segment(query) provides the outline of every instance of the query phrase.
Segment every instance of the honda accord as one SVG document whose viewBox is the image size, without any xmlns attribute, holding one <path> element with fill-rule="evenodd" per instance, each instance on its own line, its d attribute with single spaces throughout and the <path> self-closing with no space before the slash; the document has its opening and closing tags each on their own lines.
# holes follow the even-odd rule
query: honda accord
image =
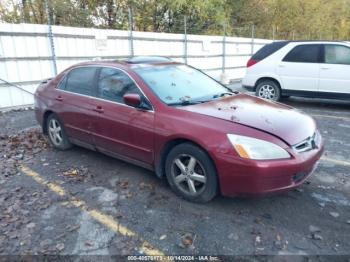
<svg viewBox="0 0 350 262">
<path fill-rule="evenodd" d="M 43 82 L 37 89 L 35 96 L 35 111 L 37 119 L 53 147 L 62 150 L 70 149 L 73 144 L 95 150 L 154 171 L 158 177 L 165 177 L 175 193 L 188 200 L 198 202 L 207 202 L 219 193 L 226 196 L 249 195 L 257 195 L 288 190 L 296 187 L 303 183 L 314 170 L 323 152 L 323 142 L 314 120 L 309 116 L 289 106 L 240 93 L 234 92 L 195 68 L 163 58 L 155 57 L 136 57 L 122 61 L 99 61 L 80 63 L 65 70 L 53 79 Z"/>
</svg>

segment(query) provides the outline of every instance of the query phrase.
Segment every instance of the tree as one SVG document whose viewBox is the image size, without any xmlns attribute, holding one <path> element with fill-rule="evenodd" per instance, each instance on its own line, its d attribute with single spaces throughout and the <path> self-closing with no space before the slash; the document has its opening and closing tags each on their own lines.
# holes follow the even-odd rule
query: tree
<svg viewBox="0 0 350 262">
<path fill-rule="evenodd" d="M 0 21 L 15 23 L 25 22 L 42 24 L 47 22 L 47 16 L 45 8 L 45 1 L 49 1 L 53 24 L 58 25 L 84 27 L 91 27 L 115 29 L 128 29 L 128 11 L 132 9 L 134 26 L 134 30 L 160 32 L 184 33 L 184 17 L 186 17 L 187 27 L 187 32 L 194 34 L 214 34 L 223 35 L 225 26 L 228 35 L 234 35 L 250 37 L 252 25 L 255 27 L 255 37 L 266 38 L 272 38 L 272 33 L 275 32 L 275 38 L 284 39 L 333 39 L 344 40 L 350 38 L 350 0 L 243 0 L 1 0 L 0 5 Z"/>
</svg>

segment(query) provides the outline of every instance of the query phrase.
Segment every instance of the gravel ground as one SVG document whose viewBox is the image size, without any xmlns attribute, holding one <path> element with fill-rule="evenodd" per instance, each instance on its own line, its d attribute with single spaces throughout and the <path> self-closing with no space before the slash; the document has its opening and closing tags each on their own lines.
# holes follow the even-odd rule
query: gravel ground
<svg viewBox="0 0 350 262">
<path fill-rule="evenodd" d="M 37 126 L 32 110 L 1 113 L 0 121 L 0 255 L 52 254 L 69 255 L 130 255 L 149 254 L 188 255 L 347 255 L 343 257 L 333 257 L 343 261 L 350 258 L 350 106 L 349 102 L 292 98 L 282 101 L 314 115 L 326 143 L 325 159 L 321 161 L 314 175 L 297 190 L 271 197 L 247 199 L 218 197 L 206 205 L 189 203 L 175 196 L 165 181 L 157 179 L 152 172 L 89 150 L 77 147 L 65 152 L 58 151 L 51 148 Z M 27 175 L 22 166 L 30 168 L 36 175 Z M 240 89 L 238 85 L 233 85 L 234 89 Z"/>
</svg>

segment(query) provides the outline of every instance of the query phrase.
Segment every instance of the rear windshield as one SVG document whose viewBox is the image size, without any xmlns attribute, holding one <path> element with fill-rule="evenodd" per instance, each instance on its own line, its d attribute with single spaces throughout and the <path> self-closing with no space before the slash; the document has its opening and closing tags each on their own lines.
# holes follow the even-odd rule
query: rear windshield
<svg viewBox="0 0 350 262">
<path fill-rule="evenodd" d="M 264 59 L 277 51 L 289 43 L 286 41 L 278 41 L 280 42 L 276 42 L 268 44 L 264 46 L 260 49 L 252 56 L 252 60 L 259 61 Z"/>
</svg>

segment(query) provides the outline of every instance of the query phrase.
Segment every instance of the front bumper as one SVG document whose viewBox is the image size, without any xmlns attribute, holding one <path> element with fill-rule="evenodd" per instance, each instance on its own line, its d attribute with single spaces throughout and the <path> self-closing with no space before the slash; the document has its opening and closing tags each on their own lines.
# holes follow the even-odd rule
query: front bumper
<svg viewBox="0 0 350 262">
<path fill-rule="evenodd" d="M 222 195 L 229 196 L 259 195 L 273 193 L 290 190 L 302 184 L 313 172 L 316 169 L 318 161 L 321 158 L 324 148 L 322 140 L 317 149 L 309 150 L 311 151 L 301 153 L 287 160 L 272 160 L 258 161 L 250 160 L 224 155 L 219 156 L 217 168 L 219 177 L 220 188 Z"/>
</svg>

